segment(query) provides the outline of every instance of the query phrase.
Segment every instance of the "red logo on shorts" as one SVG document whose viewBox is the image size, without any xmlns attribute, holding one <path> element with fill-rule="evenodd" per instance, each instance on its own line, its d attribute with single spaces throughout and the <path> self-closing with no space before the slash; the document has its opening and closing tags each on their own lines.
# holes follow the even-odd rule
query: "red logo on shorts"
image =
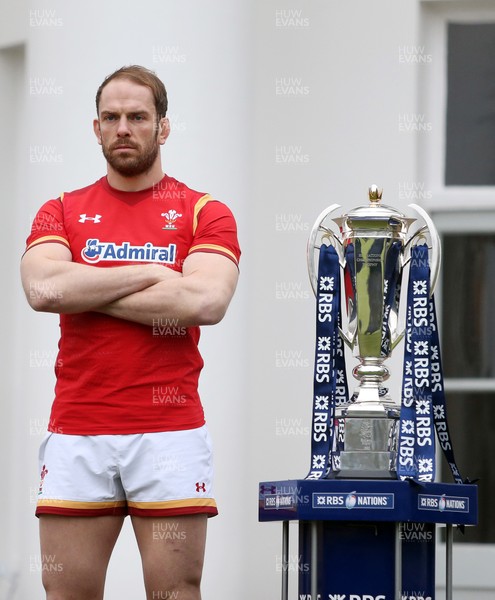
<svg viewBox="0 0 495 600">
<path fill-rule="evenodd" d="M 41 473 L 41 477 L 38 494 L 39 496 L 42 492 L 42 488 L 44 481 L 44 479 L 48 472 L 45 465 L 43 465 Z"/>
<path fill-rule="evenodd" d="M 206 492 L 206 486 L 204 482 L 201 483 L 197 482 L 196 483 L 196 492 L 201 492 L 199 491 Z"/>
</svg>

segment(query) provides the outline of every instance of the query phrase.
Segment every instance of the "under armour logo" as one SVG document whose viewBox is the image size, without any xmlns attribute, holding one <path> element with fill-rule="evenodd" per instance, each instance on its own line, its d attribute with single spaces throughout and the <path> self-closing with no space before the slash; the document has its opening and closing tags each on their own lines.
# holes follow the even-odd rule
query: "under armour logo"
<svg viewBox="0 0 495 600">
<path fill-rule="evenodd" d="M 197 482 L 196 483 L 196 492 L 200 492 L 201 491 L 206 492 L 206 486 L 204 482 L 201 483 Z"/>
<path fill-rule="evenodd" d="M 263 496 L 266 493 L 275 494 L 276 492 L 276 486 L 266 486 L 262 484 L 260 487 L 260 492 Z"/>
<path fill-rule="evenodd" d="M 89 220 L 94 222 L 95 223 L 100 223 L 102 216 L 102 215 L 97 214 L 96 213 L 94 217 L 87 216 L 87 214 L 81 214 L 80 216 L 79 223 L 84 223 Z"/>
</svg>

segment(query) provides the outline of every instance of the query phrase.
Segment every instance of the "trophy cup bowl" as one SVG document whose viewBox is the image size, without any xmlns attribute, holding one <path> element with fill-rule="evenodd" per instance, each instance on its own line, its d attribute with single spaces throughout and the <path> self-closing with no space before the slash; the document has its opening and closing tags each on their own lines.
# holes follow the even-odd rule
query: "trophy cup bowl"
<svg viewBox="0 0 495 600">
<path fill-rule="evenodd" d="M 337 218 L 330 217 L 339 208 L 338 204 L 331 205 L 319 215 L 311 231 L 308 243 L 308 268 L 311 284 L 316 295 L 318 254 L 321 244 L 332 244 L 337 251 L 344 280 L 345 315 L 347 312 L 347 326 L 343 325 L 339 333 L 360 362 L 352 371 L 359 384 L 348 405 L 335 407 L 333 462 L 330 476 L 340 478 L 396 478 L 397 452 L 399 434 L 400 394 L 394 399 L 383 384 L 389 377 L 389 368 L 384 364 L 404 335 L 404 328 L 400 329 L 401 282 L 404 269 L 410 259 L 410 250 L 416 241 L 428 243 L 430 259 L 431 294 L 435 287 L 440 267 L 441 253 L 438 233 L 428 214 L 420 207 L 414 204 L 408 205 L 424 220 L 422 225 L 417 218 L 409 217 L 394 208 L 381 204 L 382 191 L 374 185 L 369 188 L 369 205 L 360 206 Z"/>
</svg>

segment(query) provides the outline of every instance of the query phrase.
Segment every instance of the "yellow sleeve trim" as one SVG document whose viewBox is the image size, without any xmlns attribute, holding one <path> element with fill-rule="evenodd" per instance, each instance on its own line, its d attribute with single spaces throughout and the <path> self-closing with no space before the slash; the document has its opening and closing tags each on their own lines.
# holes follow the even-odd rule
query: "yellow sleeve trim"
<svg viewBox="0 0 495 600">
<path fill-rule="evenodd" d="M 70 250 L 70 246 L 69 243 L 67 239 L 60 236 L 44 236 L 42 237 L 37 239 L 32 242 L 26 249 L 27 250 L 41 243 L 50 242 L 60 242 L 67 246 Z"/>
<path fill-rule="evenodd" d="M 193 236 L 195 233 L 197 228 L 198 222 L 198 215 L 200 211 L 205 205 L 205 204 L 213 199 L 210 194 L 206 194 L 200 198 L 196 203 L 194 207 L 193 220 Z"/>
<path fill-rule="evenodd" d="M 188 253 L 190 254 L 196 251 L 207 250 L 211 250 L 218 253 L 227 254 L 237 265 L 238 263 L 237 258 L 233 252 L 221 246 L 213 244 L 199 244 L 190 248 Z"/>
</svg>

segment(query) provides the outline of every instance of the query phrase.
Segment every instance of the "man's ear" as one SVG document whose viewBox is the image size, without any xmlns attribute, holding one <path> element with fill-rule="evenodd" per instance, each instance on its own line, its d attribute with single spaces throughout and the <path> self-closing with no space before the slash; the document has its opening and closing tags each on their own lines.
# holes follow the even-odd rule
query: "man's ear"
<svg viewBox="0 0 495 600">
<path fill-rule="evenodd" d="M 163 145 L 168 137 L 170 133 L 170 123 L 168 118 L 166 117 L 162 117 L 164 118 L 161 118 L 158 124 L 159 129 L 158 136 L 158 140 L 161 145 Z"/>
<path fill-rule="evenodd" d="M 94 119 L 93 124 L 93 129 L 97 139 L 98 142 L 101 146 L 102 142 L 101 133 L 99 121 L 98 119 Z"/>
</svg>

